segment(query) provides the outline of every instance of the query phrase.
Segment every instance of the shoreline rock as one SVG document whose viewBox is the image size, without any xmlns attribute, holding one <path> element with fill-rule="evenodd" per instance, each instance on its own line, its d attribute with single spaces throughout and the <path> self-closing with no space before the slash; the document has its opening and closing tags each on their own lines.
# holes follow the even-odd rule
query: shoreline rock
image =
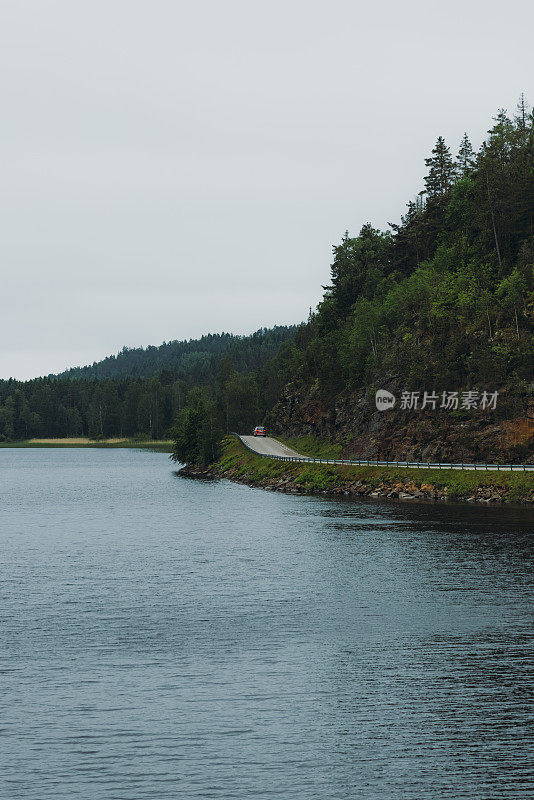
<svg viewBox="0 0 534 800">
<path fill-rule="evenodd" d="M 251 487 L 291 494 L 299 494 L 332 497 L 370 497 L 374 499 L 392 499 L 407 502 L 459 502 L 483 504 L 487 506 L 507 504 L 529 505 L 534 503 L 534 488 L 529 495 L 512 501 L 507 498 L 511 490 L 496 486 L 487 486 L 471 487 L 464 496 L 451 493 L 448 487 L 438 487 L 428 483 L 416 484 L 412 478 L 400 479 L 394 478 L 390 481 L 383 481 L 377 486 L 339 475 L 335 485 L 320 489 L 307 486 L 295 476 L 284 474 L 278 477 L 252 477 L 236 467 L 222 468 L 218 463 L 204 468 L 188 464 L 177 473 L 185 477 L 200 479 L 212 479 L 223 478 Z"/>
</svg>

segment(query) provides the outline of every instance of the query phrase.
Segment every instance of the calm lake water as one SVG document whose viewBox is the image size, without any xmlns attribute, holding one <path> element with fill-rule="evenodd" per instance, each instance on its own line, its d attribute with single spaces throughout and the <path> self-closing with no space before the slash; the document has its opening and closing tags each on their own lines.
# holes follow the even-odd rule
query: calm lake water
<svg viewBox="0 0 534 800">
<path fill-rule="evenodd" d="M 525 798 L 533 788 L 533 771 L 527 755 L 533 629 L 531 570 L 528 563 L 532 517 L 523 510 L 328 500 L 271 493 L 225 482 L 200 482 L 177 477 L 166 455 L 132 450 L 62 449 L 0 449 L 1 602 L 0 607 L 0 794 L 1 800 L 79 798 L 90 800 L 283 798 L 289 800 L 408 800 Z"/>
</svg>

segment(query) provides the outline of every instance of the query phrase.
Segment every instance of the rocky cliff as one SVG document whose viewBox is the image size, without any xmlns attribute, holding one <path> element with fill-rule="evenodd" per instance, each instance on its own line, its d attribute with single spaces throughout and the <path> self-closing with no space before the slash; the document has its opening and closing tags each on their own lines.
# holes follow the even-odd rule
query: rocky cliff
<svg viewBox="0 0 534 800">
<path fill-rule="evenodd" d="M 336 441 L 343 445 L 343 455 L 367 458 L 453 462 L 493 462 L 534 463 L 534 400 L 515 396 L 510 390 L 503 389 L 498 396 L 495 409 L 440 409 L 441 394 L 434 409 L 430 406 L 422 410 L 422 392 L 418 400 L 418 408 L 401 409 L 402 387 L 393 379 L 380 385 L 396 397 L 395 407 L 380 411 L 375 407 L 376 387 L 330 397 L 319 391 L 317 384 L 310 386 L 296 382 L 287 385 L 273 415 L 273 433 L 289 436 L 301 436 L 311 434 L 317 437 Z"/>
</svg>

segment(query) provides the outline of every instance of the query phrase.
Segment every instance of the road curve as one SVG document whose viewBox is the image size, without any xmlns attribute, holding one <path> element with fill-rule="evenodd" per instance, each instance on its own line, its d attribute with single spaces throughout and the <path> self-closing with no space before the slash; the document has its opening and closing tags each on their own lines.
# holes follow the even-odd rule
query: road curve
<svg viewBox="0 0 534 800">
<path fill-rule="evenodd" d="M 512 464 L 452 463 L 428 462 L 394 461 L 356 459 L 326 459 L 314 458 L 300 454 L 272 437 L 257 437 L 249 435 L 240 435 L 236 433 L 235 435 L 250 450 L 264 457 L 270 457 L 281 460 L 292 460 L 302 462 L 309 462 L 329 464 L 347 465 L 404 467 L 426 469 L 455 469 L 477 471 L 505 471 L 534 472 L 534 465 Z"/>
<path fill-rule="evenodd" d="M 303 456 L 272 437 L 248 436 L 239 436 L 244 445 L 251 450 L 261 455 L 284 457 L 289 457 L 307 460 L 307 456 Z"/>
</svg>

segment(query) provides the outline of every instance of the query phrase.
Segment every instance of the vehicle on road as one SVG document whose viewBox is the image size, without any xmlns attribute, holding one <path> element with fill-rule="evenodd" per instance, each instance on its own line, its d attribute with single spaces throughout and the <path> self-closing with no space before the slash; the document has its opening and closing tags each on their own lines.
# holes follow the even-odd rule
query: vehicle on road
<svg viewBox="0 0 534 800">
<path fill-rule="evenodd" d="M 256 425 L 253 435 L 256 436 L 266 436 L 266 431 L 265 427 L 257 426 Z"/>
</svg>

